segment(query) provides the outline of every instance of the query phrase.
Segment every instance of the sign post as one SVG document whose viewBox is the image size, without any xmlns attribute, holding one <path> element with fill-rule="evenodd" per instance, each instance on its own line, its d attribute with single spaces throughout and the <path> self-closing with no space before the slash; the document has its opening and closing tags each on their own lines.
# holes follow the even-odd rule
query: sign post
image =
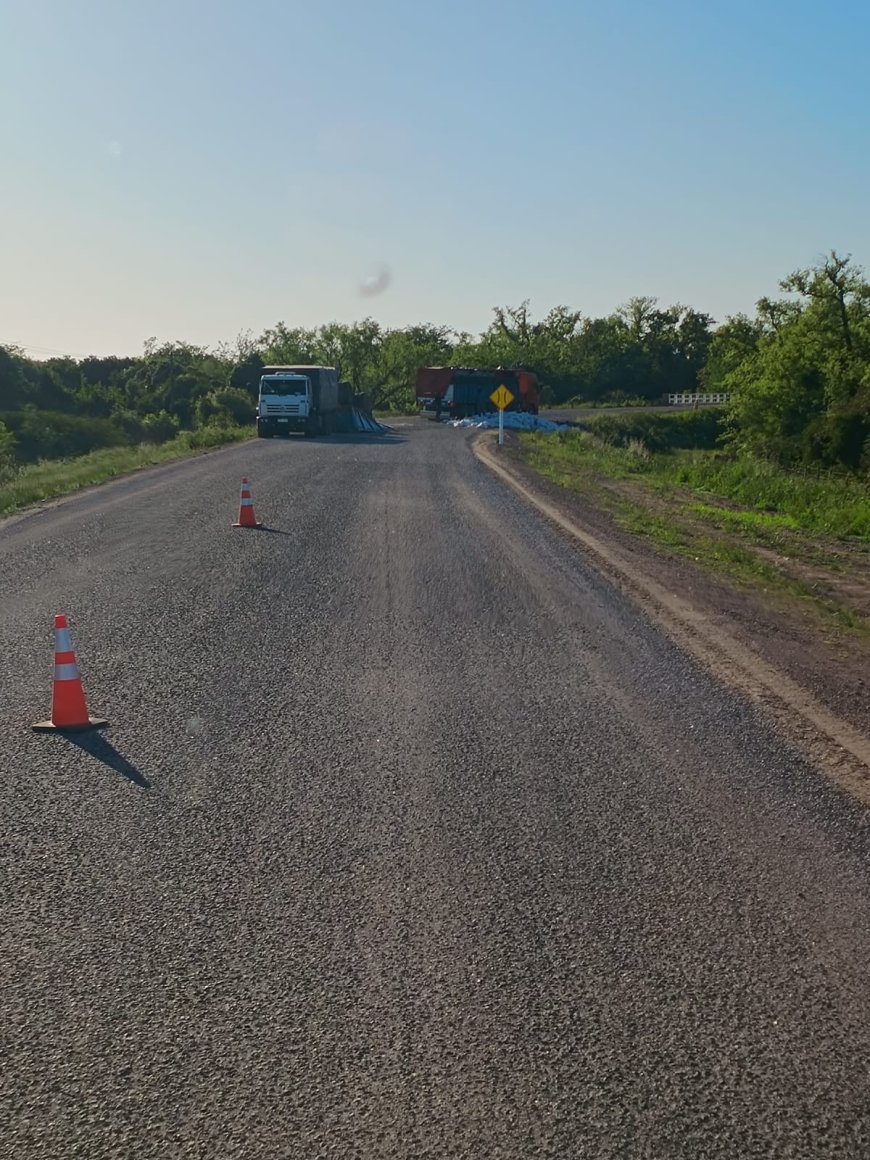
<svg viewBox="0 0 870 1160">
<path fill-rule="evenodd" d="M 490 400 L 498 408 L 499 414 L 499 426 L 498 445 L 503 447 L 504 439 L 504 411 L 510 404 L 513 400 L 514 396 L 504 385 L 500 385 L 490 396 Z"/>
</svg>

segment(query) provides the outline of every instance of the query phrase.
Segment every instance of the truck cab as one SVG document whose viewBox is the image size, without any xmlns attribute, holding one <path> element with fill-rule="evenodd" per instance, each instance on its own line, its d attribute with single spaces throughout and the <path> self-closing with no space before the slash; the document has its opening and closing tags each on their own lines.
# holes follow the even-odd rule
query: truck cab
<svg viewBox="0 0 870 1160">
<path fill-rule="evenodd" d="M 259 437 L 268 437 L 278 434 L 288 435 L 290 431 L 306 430 L 312 411 L 312 388 L 310 379 L 305 374 L 277 372 L 265 374 L 260 378 L 257 414 L 257 433 Z"/>
</svg>

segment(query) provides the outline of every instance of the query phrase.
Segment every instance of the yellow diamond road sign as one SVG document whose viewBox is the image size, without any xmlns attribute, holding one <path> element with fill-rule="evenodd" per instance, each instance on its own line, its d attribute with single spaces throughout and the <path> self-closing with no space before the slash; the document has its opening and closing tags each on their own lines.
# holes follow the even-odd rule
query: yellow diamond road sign
<svg viewBox="0 0 870 1160">
<path fill-rule="evenodd" d="M 501 411 L 505 410 L 514 399 L 514 395 L 502 384 L 490 395 L 490 399 L 495 406 Z"/>
</svg>

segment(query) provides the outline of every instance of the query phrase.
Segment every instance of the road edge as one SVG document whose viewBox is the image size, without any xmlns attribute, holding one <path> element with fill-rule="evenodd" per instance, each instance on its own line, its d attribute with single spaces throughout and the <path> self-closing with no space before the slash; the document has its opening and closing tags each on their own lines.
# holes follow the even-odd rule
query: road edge
<svg viewBox="0 0 870 1160">
<path fill-rule="evenodd" d="M 674 640 L 721 680 L 759 704 L 779 730 L 819 765 L 839 787 L 870 806 L 870 739 L 824 707 L 802 686 L 746 648 L 739 640 L 711 622 L 702 609 L 638 572 L 619 548 L 603 542 L 519 478 L 507 463 L 498 461 L 492 432 L 477 434 L 470 443 L 477 460 L 562 534 L 584 549 L 597 569 Z"/>
<path fill-rule="evenodd" d="M 256 435 L 247 439 L 237 440 L 206 448 L 192 449 L 186 454 L 156 463 L 142 465 L 123 470 L 102 480 L 92 483 L 87 483 L 56 495 L 6 512 L 0 512 L 0 529 L 4 528 L 40 513 L 52 510 L 82 496 L 86 496 L 100 489 L 106 489 L 117 483 L 148 473 L 157 473 L 163 470 L 168 470 L 196 459 L 201 459 L 256 440 Z"/>
</svg>

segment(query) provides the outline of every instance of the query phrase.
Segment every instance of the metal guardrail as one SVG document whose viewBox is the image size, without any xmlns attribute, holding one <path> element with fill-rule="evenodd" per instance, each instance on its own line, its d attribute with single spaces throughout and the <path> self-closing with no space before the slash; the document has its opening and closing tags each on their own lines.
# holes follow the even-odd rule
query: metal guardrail
<svg viewBox="0 0 870 1160">
<path fill-rule="evenodd" d="M 677 394 L 668 394 L 667 397 L 668 404 L 676 405 L 714 404 L 727 403 L 730 397 L 729 393 L 679 393 Z"/>
</svg>

